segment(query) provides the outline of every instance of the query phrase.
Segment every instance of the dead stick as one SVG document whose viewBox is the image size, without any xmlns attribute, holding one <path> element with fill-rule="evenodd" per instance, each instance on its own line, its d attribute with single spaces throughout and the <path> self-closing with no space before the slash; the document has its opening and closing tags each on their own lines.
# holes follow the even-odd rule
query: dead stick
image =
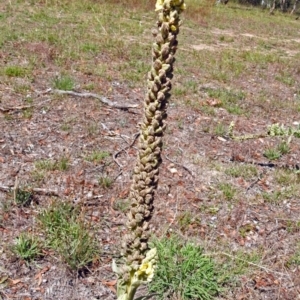
<svg viewBox="0 0 300 300">
<path fill-rule="evenodd" d="M 110 100 L 103 96 L 97 95 L 99 94 L 84 92 L 86 93 L 81 93 L 72 91 L 58 90 L 57 89 L 51 90 L 50 89 L 47 91 L 51 92 L 52 91 L 53 93 L 70 95 L 78 97 L 90 98 L 89 97 L 95 98 L 99 100 L 103 103 L 111 107 L 115 108 L 124 109 L 133 108 L 137 108 L 138 106 L 138 104 L 129 104 L 125 105 L 123 104 L 119 104 L 115 102 L 110 101 Z"/>
<path fill-rule="evenodd" d="M 0 111 L 4 113 L 14 110 L 21 110 L 31 108 L 33 107 L 30 105 L 26 105 L 24 106 L 8 107 L 7 108 L 1 107 L 0 106 Z"/>
<path fill-rule="evenodd" d="M 125 151 L 133 146 L 137 139 L 140 135 L 140 133 L 136 133 L 134 136 L 134 138 L 131 144 L 130 143 L 127 147 L 123 148 L 117 152 L 113 154 L 113 159 L 115 163 L 119 166 L 120 169 L 121 167 L 121 165 L 116 161 L 117 157 L 121 152 Z M 120 135 L 121 138 L 128 144 L 126 140 Z"/>
<path fill-rule="evenodd" d="M 55 196 L 59 197 L 61 195 L 56 191 L 52 190 L 48 190 L 39 188 L 29 188 L 28 191 L 38 194 L 42 195 L 51 196 Z M 0 190 L 4 192 L 8 192 L 13 191 L 15 192 L 18 187 L 12 186 L 4 186 L 0 185 Z"/>
</svg>

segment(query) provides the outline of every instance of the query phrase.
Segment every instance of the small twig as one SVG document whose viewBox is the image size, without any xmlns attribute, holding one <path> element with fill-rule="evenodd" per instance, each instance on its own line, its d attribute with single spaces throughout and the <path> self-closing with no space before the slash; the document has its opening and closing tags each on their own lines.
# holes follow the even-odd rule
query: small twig
<svg viewBox="0 0 300 300">
<path fill-rule="evenodd" d="M 119 104 L 111 101 L 105 97 L 94 93 L 90 93 L 86 92 L 82 93 L 72 91 L 68 91 L 55 89 L 48 89 L 47 92 L 50 92 L 63 95 L 69 95 L 73 96 L 87 98 L 91 98 L 89 97 L 95 98 L 99 100 L 103 103 L 111 107 L 121 109 L 137 108 L 140 105 L 136 104 L 126 104 L 128 105 L 123 104 Z"/>
<path fill-rule="evenodd" d="M 49 196 L 55 196 L 59 197 L 61 195 L 56 191 L 52 190 L 48 190 L 39 188 L 28 188 L 28 191 L 30 191 L 37 194 Z M 16 176 L 16 181 L 14 186 L 4 186 L 0 185 L 0 190 L 4 192 L 8 192 L 13 191 L 14 195 L 14 202 L 16 198 L 16 194 L 18 189 L 18 183 L 17 178 Z"/>
<path fill-rule="evenodd" d="M 113 182 L 115 182 L 120 175 L 122 175 L 123 172 L 121 171 L 114 177 Z"/>
<path fill-rule="evenodd" d="M 133 140 L 127 147 L 123 148 L 115 153 L 113 155 L 113 159 L 115 163 L 119 166 L 120 169 L 121 167 L 121 166 L 117 161 L 117 157 L 121 152 L 125 151 L 133 146 L 137 139 L 140 135 L 140 133 L 136 133 Z M 119 136 L 124 140 L 121 135 Z M 127 143 L 126 139 L 125 142 Z"/>
<path fill-rule="evenodd" d="M 172 160 L 165 154 L 166 159 L 170 161 L 172 163 L 178 166 L 179 166 L 189 173 L 193 178 L 194 176 L 194 175 L 187 167 L 182 164 L 178 163 L 177 162 Z"/>
<path fill-rule="evenodd" d="M 30 108 L 32 108 L 32 105 L 26 105 L 22 106 L 8 107 L 7 108 L 1 107 L 0 106 L 0 111 L 4 113 L 15 110 L 22 110 Z"/>
<path fill-rule="evenodd" d="M 255 185 L 261 180 L 262 180 L 262 175 L 264 175 L 264 172 L 262 172 L 262 174 L 261 172 L 255 181 L 254 181 L 247 187 L 246 192 L 246 193 Z"/>
<path fill-rule="evenodd" d="M 35 105 L 25 105 L 21 106 L 9 107 L 6 108 L 0 107 L 0 112 L 2 112 L 4 113 L 16 110 L 23 110 L 31 108 L 43 106 L 46 103 L 52 101 L 52 99 L 47 99 L 47 100 L 40 102 Z M 44 94 L 49 92 L 49 89 L 44 92 L 37 92 L 40 94 Z"/>
<path fill-rule="evenodd" d="M 15 182 L 13 190 L 13 199 L 15 204 L 16 204 L 16 200 L 18 191 L 18 186 L 19 182 L 18 180 L 18 176 L 15 177 Z"/>
<path fill-rule="evenodd" d="M 267 233 L 265 238 L 266 238 L 274 232 L 277 231 L 284 229 L 282 230 L 286 230 L 286 226 L 282 225 L 281 226 L 277 226 L 277 227 L 272 229 Z"/>
</svg>

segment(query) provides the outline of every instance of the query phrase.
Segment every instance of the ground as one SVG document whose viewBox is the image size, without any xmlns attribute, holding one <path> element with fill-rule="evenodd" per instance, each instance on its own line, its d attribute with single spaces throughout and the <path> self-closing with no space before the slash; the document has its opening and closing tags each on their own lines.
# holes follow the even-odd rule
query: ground
<svg viewBox="0 0 300 300">
<path fill-rule="evenodd" d="M 125 7 L 117 1 L 17 1 L 3 0 L 0 5 L 0 159 L 0 299 L 115 299 L 115 277 L 111 269 L 112 258 L 118 258 L 120 241 L 126 230 L 124 223 L 132 172 L 136 157 L 138 125 L 142 117 L 146 75 L 151 59 L 151 30 L 155 25 L 155 13 L 149 3 L 138 4 L 133 1 Z M 225 7 L 187 1 L 188 8 L 181 29 L 174 73 L 172 96 L 168 109 L 168 125 L 164 140 L 160 178 L 151 230 L 159 238 L 175 232 L 184 240 L 194 240 L 217 261 L 231 267 L 231 279 L 224 293 L 215 299 L 300 299 L 300 201 L 300 143 L 299 116 L 300 108 L 299 21 L 293 16 L 277 13 L 271 17 L 267 11 L 231 3 Z M 45 248 L 41 257 L 28 263 L 11 250 L 22 232 L 31 233 L 42 240 L 46 238 L 37 219 L 39 214 L 57 200 L 79 207 L 100 250 L 85 270 L 72 271 L 56 252 Z M 100 99 L 59 93 L 57 89 L 98 94 Z M 30 192 L 30 201 L 23 206 L 14 189 Z M 136 105 L 136 108 L 115 108 L 100 101 L 102 97 L 121 105 Z M 279 124 L 282 133 L 270 134 L 270 125 Z M 229 128 L 234 121 L 232 135 Z"/>
</svg>

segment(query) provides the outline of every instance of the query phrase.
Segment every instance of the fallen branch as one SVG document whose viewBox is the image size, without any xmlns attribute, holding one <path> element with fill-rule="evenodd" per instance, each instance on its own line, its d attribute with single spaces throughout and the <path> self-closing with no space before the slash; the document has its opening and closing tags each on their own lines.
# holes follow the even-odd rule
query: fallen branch
<svg viewBox="0 0 300 300">
<path fill-rule="evenodd" d="M 55 89 L 48 88 L 50 89 L 48 89 L 44 91 L 37 91 L 38 94 L 43 95 L 47 94 L 48 93 L 54 93 L 64 95 L 69 95 L 78 97 L 89 98 L 89 97 L 98 99 L 99 100 L 103 103 L 113 108 L 123 109 L 136 108 L 140 105 L 136 104 L 127 104 L 127 105 L 114 102 L 111 101 L 105 97 L 94 93 L 90 93 L 86 92 L 82 93 L 72 91 L 68 91 Z M 19 110 L 23 110 L 43 105 L 44 103 L 49 101 L 50 100 L 46 100 L 36 105 L 28 105 L 9 107 L 0 107 L 0 112 L 5 113 L 12 111 Z"/>
<path fill-rule="evenodd" d="M 87 98 L 91 98 L 89 97 L 95 98 L 99 100 L 103 103 L 111 107 L 121 109 L 137 108 L 138 106 L 138 104 L 120 104 L 111 101 L 105 97 L 94 93 L 90 93 L 86 92 L 82 93 L 71 91 L 60 90 L 56 89 L 52 90 L 53 89 L 48 89 L 47 92 L 50 92 L 63 95 L 69 95 L 73 96 Z"/>
<path fill-rule="evenodd" d="M 15 110 L 23 110 L 25 109 L 32 108 L 32 105 L 25 105 L 23 106 L 7 107 L 6 108 L 2 107 L 0 107 L 0 111 L 3 113 L 5 113 Z"/>
<path fill-rule="evenodd" d="M 32 108 L 37 107 L 43 106 L 46 103 L 52 100 L 53 99 L 48 99 L 46 100 L 41 102 L 35 105 L 27 105 L 19 106 L 9 107 L 3 108 L 5 107 L 0 107 L 0 112 L 5 113 L 12 111 L 19 110 L 23 110 Z M 45 94 L 48 90 L 45 92 L 39 94 Z"/>
<path fill-rule="evenodd" d="M 25 190 L 27 190 L 36 194 L 49 196 L 53 196 L 60 197 L 60 195 L 57 191 L 53 190 L 50 190 L 38 188 L 28 188 Z M 16 192 L 19 188 L 15 185 L 8 186 L 4 186 L 0 185 L 0 191 L 7 192 L 12 192 L 10 191 Z"/>
</svg>

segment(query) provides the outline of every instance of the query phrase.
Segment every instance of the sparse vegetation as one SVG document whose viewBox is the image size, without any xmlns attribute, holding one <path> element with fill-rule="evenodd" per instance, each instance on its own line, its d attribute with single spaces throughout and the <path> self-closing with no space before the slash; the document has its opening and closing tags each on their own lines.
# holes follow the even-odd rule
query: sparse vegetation
<svg viewBox="0 0 300 300">
<path fill-rule="evenodd" d="M 237 178 L 238 177 L 242 177 L 247 180 L 251 179 L 257 176 L 258 176 L 258 171 L 257 167 L 253 165 L 241 164 L 237 164 L 237 165 L 230 167 L 225 170 L 225 173 L 230 176 Z"/>
<path fill-rule="evenodd" d="M 69 300 L 97 298 L 113 300 L 114 278 L 110 269 L 112 256 L 118 260 L 120 238 L 125 234 L 123 217 L 130 207 L 128 197 L 134 159 L 138 144 L 134 138 L 143 108 L 141 104 L 146 90 L 145 82 L 151 59 L 152 29 L 156 26 L 152 1 L 86 0 L 60 1 L 4 0 L 0 2 L 0 240 L 0 298 L 32 298 Z M 194 288 L 196 270 L 187 264 L 196 259 L 206 265 L 206 257 L 222 275 L 213 277 L 218 291 L 212 299 L 294 299 L 298 298 L 299 258 L 300 131 L 299 122 L 300 103 L 299 76 L 299 20 L 294 20 L 298 15 L 276 13 L 270 16 L 268 10 L 241 5 L 231 0 L 226 6 L 200 0 L 187 0 L 187 9 L 184 14 L 174 68 L 172 95 L 168 108 L 167 136 L 164 142 L 159 184 L 168 186 L 168 193 L 159 192 L 154 203 L 155 213 L 150 226 L 162 245 L 162 268 L 152 289 L 167 299 L 199 299 L 186 294 L 185 286 Z M 86 98 L 55 93 L 53 89 L 72 90 L 79 93 L 89 91 L 119 104 L 130 102 L 140 106 L 127 110 L 115 109 L 92 97 Z M 178 234 L 171 247 L 173 252 L 167 250 L 171 232 Z M 69 283 L 58 293 L 61 277 Z M 65 272 L 65 266 L 79 272 Z M 167 261 L 175 250 L 172 262 Z"/>
<path fill-rule="evenodd" d="M 40 171 L 54 171 L 56 170 L 65 171 L 68 169 L 69 165 L 69 159 L 66 157 L 64 156 L 57 160 L 55 160 L 45 159 L 36 161 L 35 164 L 35 168 Z"/>
<path fill-rule="evenodd" d="M 24 77 L 26 75 L 27 71 L 27 69 L 19 66 L 9 66 L 5 68 L 5 75 L 11 77 Z"/>
<path fill-rule="evenodd" d="M 218 267 L 212 259 L 204 254 L 203 249 L 191 242 L 183 243 L 177 236 L 172 236 L 170 237 L 154 241 L 154 244 L 158 251 L 158 266 L 154 278 L 149 287 L 151 292 L 154 292 L 158 294 L 158 299 L 166 299 L 167 296 L 171 297 L 174 296 L 184 300 L 189 299 L 198 299 L 205 300 L 214 299 L 221 291 L 224 278 L 222 272 L 219 272 Z"/>
<path fill-rule="evenodd" d="M 111 154 L 110 153 L 106 151 L 96 150 L 94 151 L 90 154 L 86 155 L 85 158 L 86 160 L 91 162 L 98 163 L 102 161 L 107 157 Z"/>
<path fill-rule="evenodd" d="M 236 189 L 229 183 L 222 183 L 219 185 L 219 189 L 223 192 L 222 193 L 226 200 L 232 200 L 234 197 L 236 193 Z"/>
<path fill-rule="evenodd" d="M 270 160 L 274 160 L 278 159 L 283 155 L 287 154 L 290 150 L 289 144 L 287 142 L 283 141 L 275 148 L 276 147 L 271 147 L 265 150 L 264 152 L 264 156 Z"/>
<path fill-rule="evenodd" d="M 14 191 L 14 196 L 16 204 L 22 206 L 28 206 L 30 203 L 33 197 L 33 195 L 31 191 L 23 188 L 16 188 L 15 193 Z"/>
<path fill-rule="evenodd" d="M 26 233 L 21 233 L 15 240 L 15 244 L 13 245 L 12 250 L 17 257 L 24 260 L 28 262 L 37 258 L 42 254 L 40 247 L 40 243 L 39 241 L 34 235 Z"/>
<path fill-rule="evenodd" d="M 73 89 L 75 85 L 74 80 L 70 77 L 66 75 L 61 75 L 63 76 L 56 77 L 53 82 L 54 89 L 55 88 L 61 90 L 71 90 Z"/>
<path fill-rule="evenodd" d="M 218 123 L 214 129 L 214 133 L 218 136 L 223 136 L 227 133 L 227 129 L 225 125 L 221 123 Z"/>
<path fill-rule="evenodd" d="M 98 181 L 99 181 L 100 186 L 101 186 L 106 189 L 111 188 L 111 187 L 113 183 L 113 179 L 108 176 L 101 176 Z"/>
<path fill-rule="evenodd" d="M 282 154 L 278 148 L 269 148 L 265 150 L 264 155 L 267 159 L 271 160 L 275 160 L 281 157 Z"/>
<path fill-rule="evenodd" d="M 68 203 L 53 202 L 50 207 L 41 212 L 38 217 L 43 230 L 46 235 L 45 242 L 45 246 L 54 250 L 58 253 L 63 261 L 72 269 L 78 270 L 88 266 L 96 258 L 100 250 L 97 246 L 84 219 L 84 215 L 80 213 L 79 209 Z"/>
</svg>

